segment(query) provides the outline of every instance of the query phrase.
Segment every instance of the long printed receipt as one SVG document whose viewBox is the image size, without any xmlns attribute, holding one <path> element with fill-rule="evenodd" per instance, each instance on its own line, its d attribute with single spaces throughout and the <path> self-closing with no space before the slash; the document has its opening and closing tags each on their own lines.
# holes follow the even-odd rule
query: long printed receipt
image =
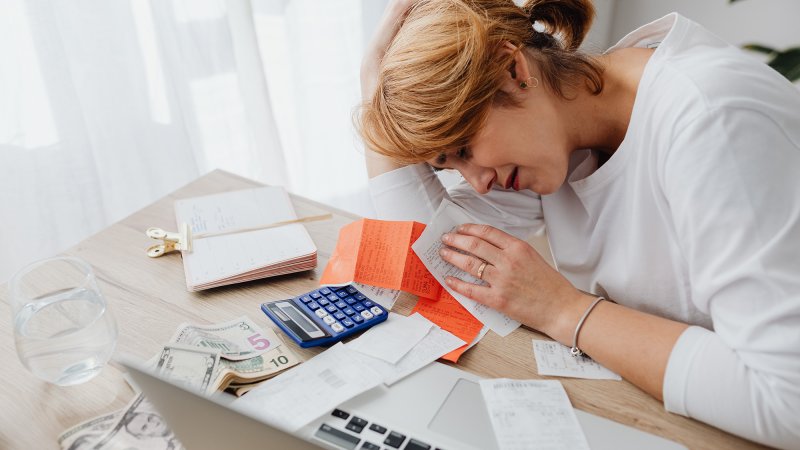
<svg viewBox="0 0 800 450">
<path fill-rule="evenodd" d="M 506 336 L 519 326 L 519 322 L 515 321 L 503 314 L 456 292 L 445 283 L 445 278 L 450 275 L 467 282 L 478 284 L 486 284 L 480 280 L 445 261 L 440 257 L 439 252 L 443 245 L 441 238 L 443 234 L 454 231 L 459 225 L 466 223 L 481 223 L 460 207 L 445 198 L 424 231 L 411 247 L 440 284 L 465 308 L 479 320 L 500 336 Z"/>
</svg>

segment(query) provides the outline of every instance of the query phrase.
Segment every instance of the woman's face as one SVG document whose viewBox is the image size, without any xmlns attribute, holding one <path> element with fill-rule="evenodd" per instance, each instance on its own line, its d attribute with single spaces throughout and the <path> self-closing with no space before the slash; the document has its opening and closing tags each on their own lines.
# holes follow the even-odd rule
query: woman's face
<svg viewBox="0 0 800 450">
<path fill-rule="evenodd" d="M 520 107 L 505 107 L 491 106 L 486 123 L 479 133 L 470 142 L 468 147 L 428 162 L 433 166 L 457 170 L 481 194 L 488 192 L 494 185 L 517 190 L 528 189 L 543 195 L 554 193 L 561 186 L 567 175 L 569 155 L 571 150 L 563 121 L 559 120 L 553 97 L 541 91 L 527 96 Z"/>
</svg>

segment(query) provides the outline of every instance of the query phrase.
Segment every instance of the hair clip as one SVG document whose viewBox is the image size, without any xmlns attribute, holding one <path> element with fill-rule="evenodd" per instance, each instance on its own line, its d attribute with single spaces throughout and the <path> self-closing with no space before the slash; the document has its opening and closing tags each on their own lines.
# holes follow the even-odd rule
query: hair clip
<svg viewBox="0 0 800 450">
<path fill-rule="evenodd" d="M 545 33 L 546 29 L 546 27 L 543 22 L 539 21 L 540 20 L 535 20 L 532 24 L 532 26 L 533 30 L 539 33 Z"/>
</svg>

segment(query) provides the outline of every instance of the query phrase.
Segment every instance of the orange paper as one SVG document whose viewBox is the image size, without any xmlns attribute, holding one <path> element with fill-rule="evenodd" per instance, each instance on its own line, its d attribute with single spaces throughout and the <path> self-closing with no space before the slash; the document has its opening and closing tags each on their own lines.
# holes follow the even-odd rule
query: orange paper
<svg viewBox="0 0 800 450">
<path fill-rule="evenodd" d="M 437 298 L 443 290 L 436 280 L 413 251 L 411 246 L 425 228 L 425 224 L 409 221 L 385 221 L 369 219 L 362 219 L 345 226 L 341 229 L 336 247 L 323 273 L 320 284 L 345 284 L 353 281 L 374 286 L 404 291 L 416 295 L 429 298 Z"/>
<path fill-rule="evenodd" d="M 436 325 L 465 341 L 466 344 L 446 354 L 442 358 L 456 363 L 460 356 L 464 353 L 483 327 L 483 324 L 470 313 L 450 294 L 443 288 L 438 299 L 420 297 L 411 314 L 418 312 Z"/>
</svg>

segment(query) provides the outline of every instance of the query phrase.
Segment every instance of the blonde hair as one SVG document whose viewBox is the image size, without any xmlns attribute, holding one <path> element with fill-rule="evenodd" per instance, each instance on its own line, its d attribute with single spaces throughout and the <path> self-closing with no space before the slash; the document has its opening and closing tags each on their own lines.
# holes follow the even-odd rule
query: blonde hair
<svg viewBox="0 0 800 450">
<path fill-rule="evenodd" d="M 521 8 L 510 0 L 422 0 L 413 7 L 388 49 L 380 65 L 375 95 L 362 104 L 357 125 L 366 145 L 374 151 L 405 163 L 421 162 L 465 146 L 484 124 L 490 105 L 515 106 L 516 101 L 499 89 L 504 75 L 509 69 L 514 77 L 513 56 L 498 57 L 500 48 L 506 41 L 520 47 L 541 72 L 542 84 L 561 97 L 567 98 L 565 87 L 576 88 L 584 85 L 595 95 L 602 90 L 602 69 L 592 58 L 577 52 L 595 14 L 590 0 L 530 0 Z M 544 32 L 536 32 L 531 25 L 537 20 L 548 29 Z"/>
</svg>

